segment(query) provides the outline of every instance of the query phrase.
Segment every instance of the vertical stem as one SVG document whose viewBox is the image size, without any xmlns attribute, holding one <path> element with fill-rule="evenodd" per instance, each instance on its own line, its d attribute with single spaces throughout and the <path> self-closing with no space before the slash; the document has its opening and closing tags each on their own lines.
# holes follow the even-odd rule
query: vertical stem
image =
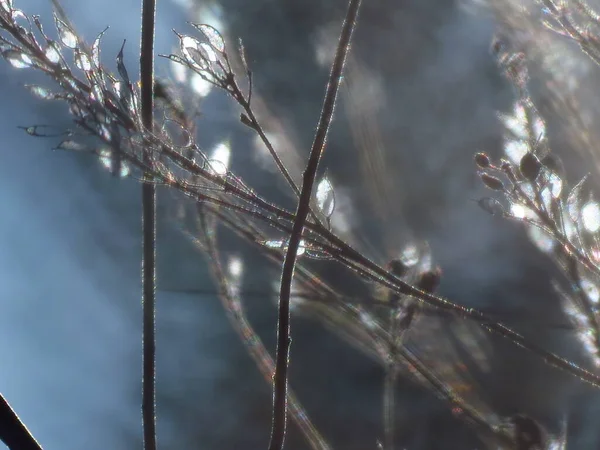
<svg viewBox="0 0 600 450">
<path fill-rule="evenodd" d="M 155 393 L 156 352 L 155 331 L 155 289 L 156 259 L 156 189 L 150 174 L 146 172 L 142 189 L 142 232 L 143 236 L 142 283 L 143 334 L 142 338 L 143 356 L 142 401 L 143 443 L 145 450 L 156 450 L 156 416 Z M 154 52 L 154 39 L 156 0 L 142 0 L 142 21 L 140 63 L 141 91 L 141 111 L 143 124 L 146 129 L 152 130 L 153 124 Z M 152 166 L 152 157 L 148 154 L 145 159 L 148 165 Z"/>
<path fill-rule="evenodd" d="M 383 403 L 384 434 L 385 450 L 393 450 L 395 443 L 395 393 L 397 374 L 396 362 L 391 362 L 386 369 L 384 384 Z"/>
<path fill-rule="evenodd" d="M 10 450 L 42 450 L 42 448 L 32 435 L 24 424 L 2 395 L 0 395 L 0 441 L 4 443 Z"/>
<path fill-rule="evenodd" d="M 320 159 L 324 149 L 329 128 L 333 114 L 337 95 L 346 58 L 355 26 L 361 0 L 350 0 L 347 12 L 331 69 L 322 109 L 314 140 L 307 165 L 303 175 L 303 182 L 287 251 L 284 259 L 281 280 L 278 319 L 276 362 L 273 393 L 273 410 L 271 438 L 268 450 L 279 450 L 283 449 L 285 438 L 287 414 L 287 393 L 289 358 L 289 351 L 291 342 L 290 331 L 290 305 L 291 287 L 297 252 L 307 216 L 310 211 L 310 199 Z"/>
</svg>

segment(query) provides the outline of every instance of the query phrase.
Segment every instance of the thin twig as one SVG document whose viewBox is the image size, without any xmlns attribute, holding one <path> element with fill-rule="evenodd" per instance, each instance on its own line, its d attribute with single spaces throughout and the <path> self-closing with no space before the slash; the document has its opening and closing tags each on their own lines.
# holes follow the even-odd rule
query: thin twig
<svg viewBox="0 0 600 450">
<path fill-rule="evenodd" d="M 144 176 L 145 180 L 142 186 L 142 225 L 143 241 L 142 280 L 143 335 L 142 340 L 143 351 L 142 398 L 143 441 L 145 450 L 156 450 L 156 417 L 155 394 L 156 351 L 155 332 L 155 297 L 156 223 L 156 187 L 152 181 L 152 175 L 146 171 Z M 144 127 L 151 132 L 153 125 L 154 53 L 154 39 L 156 0 L 142 0 L 142 22 L 140 64 L 141 94 L 141 114 Z M 147 154 L 145 162 L 152 167 L 152 157 Z"/>
<path fill-rule="evenodd" d="M 234 293 L 229 289 L 228 282 L 220 261 L 220 257 L 216 243 L 216 233 L 211 233 L 207 228 L 206 217 L 202 217 L 202 226 L 206 247 L 205 253 L 210 259 L 210 269 L 217 286 L 219 296 L 229 319 L 248 351 L 266 380 L 270 383 L 275 369 L 275 364 L 271 356 L 247 319 L 238 293 Z M 313 450 L 330 450 L 329 445 L 315 427 L 291 388 L 288 394 L 290 405 L 290 412 L 292 419 L 306 438 L 309 444 Z M 207 205 L 207 212 L 218 213 L 218 211 Z"/>
<path fill-rule="evenodd" d="M 2 395 L 0 393 L 0 440 L 11 450 L 42 450 L 42 448 L 32 435 L 24 424 Z"/>
<path fill-rule="evenodd" d="M 324 149 L 345 62 L 359 9 L 362 0 L 350 0 L 331 70 L 319 122 L 307 165 L 303 175 L 303 181 L 291 235 L 284 261 L 281 280 L 278 317 L 276 367 L 274 381 L 273 419 L 269 450 L 281 450 L 284 444 L 286 427 L 287 409 L 287 386 L 290 343 L 290 305 L 291 287 L 297 252 L 307 216 L 310 210 L 310 199 L 320 159 Z"/>
<path fill-rule="evenodd" d="M 394 450 L 395 434 L 395 396 L 397 373 L 396 363 L 394 362 L 387 367 L 385 373 L 383 396 L 383 413 L 385 450 Z"/>
</svg>

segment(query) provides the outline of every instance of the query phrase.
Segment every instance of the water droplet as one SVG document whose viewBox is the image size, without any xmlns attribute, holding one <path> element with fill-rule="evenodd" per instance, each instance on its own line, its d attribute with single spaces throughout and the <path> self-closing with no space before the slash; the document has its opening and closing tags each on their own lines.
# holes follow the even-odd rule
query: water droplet
<svg viewBox="0 0 600 450">
<path fill-rule="evenodd" d="M 78 41 L 77 37 L 73 30 L 63 21 L 55 15 L 55 20 L 59 38 L 63 45 L 69 48 L 74 49 L 77 47 Z"/>
<path fill-rule="evenodd" d="M 583 206 L 581 210 L 581 218 L 584 228 L 588 231 L 592 233 L 597 232 L 600 228 L 600 205 L 594 201 L 590 201 Z"/>
<path fill-rule="evenodd" d="M 335 206 L 335 198 L 333 188 L 331 183 L 327 177 L 323 177 L 318 184 L 316 192 L 316 196 L 317 204 L 322 213 L 327 217 L 331 216 L 334 210 Z"/>
</svg>

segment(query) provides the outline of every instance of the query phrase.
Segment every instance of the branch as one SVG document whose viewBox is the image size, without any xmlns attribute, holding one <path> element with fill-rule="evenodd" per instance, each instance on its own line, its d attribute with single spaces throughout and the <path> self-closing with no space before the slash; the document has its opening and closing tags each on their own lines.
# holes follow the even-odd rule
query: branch
<svg viewBox="0 0 600 450">
<path fill-rule="evenodd" d="M 143 350 L 142 401 L 143 440 L 145 450 L 156 450 L 156 420 L 155 387 L 156 357 L 155 326 L 156 222 L 156 187 L 153 183 L 151 174 L 146 172 L 144 176 L 145 180 L 142 186 L 142 232 L 143 236 L 142 283 L 143 292 L 142 297 L 143 320 L 142 343 Z M 153 125 L 154 52 L 154 37 L 156 0 L 142 0 L 142 24 L 140 62 L 141 94 L 141 111 L 143 126 L 151 132 Z M 147 154 L 145 162 L 152 167 L 151 155 Z"/>
<path fill-rule="evenodd" d="M 0 440 L 11 450 L 43 450 L 40 445 L 31 434 L 27 428 L 2 395 L 0 393 Z"/>
<path fill-rule="evenodd" d="M 221 260 L 216 243 L 216 233 L 209 230 L 205 214 L 201 214 L 201 220 L 202 230 L 206 244 L 206 249 L 202 249 L 203 253 L 209 258 L 211 272 L 218 288 L 218 293 L 229 320 L 261 372 L 269 384 L 271 382 L 275 368 L 275 364 L 271 356 L 247 319 L 239 294 L 231 289 L 221 264 Z M 306 438 L 312 450 L 330 450 L 329 445 L 314 426 L 300 402 L 291 389 L 288 394 L 292 419 Z M 210 212 L 218 220 L 218 210 L 206 205 L 206 213 Z M 201 245 L 196 246 L 201 249 Z"/>
<path fill-rule="evenodd" d="M 361 0 L 350 0 L 348 8 L 332 66 L 319 122 L 307 166 L 303 175 L 303 181 L 298 205 L 287 251 L 284 260 L 281 280 L 278 319 L 276 366 L 274 378 L 274 392 L 272 429 L 269 450 L 282 450 L 285 438 L 287 411 L 287 386 L 290 343 L 290 306 L 291 286 L 297 253 L 307 216 L 310 210 L 310 199 L 320 159 L 324 149 L 344 66 L 360 5 Z"/>
</svg>

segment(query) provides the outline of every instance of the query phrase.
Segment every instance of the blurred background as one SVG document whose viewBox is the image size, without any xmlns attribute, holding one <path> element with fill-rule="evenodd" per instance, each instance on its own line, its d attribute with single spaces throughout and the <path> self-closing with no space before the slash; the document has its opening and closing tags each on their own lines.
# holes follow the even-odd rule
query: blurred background
<svg viewBox="0 0 600 450">
<path fill-rule="evenodd" d="M 489 50 L 493 36 L 500 31 L 515 48 L 531 54 L 532 92 L 547 123 L 551 146 L 564 160 L 570 184 L 596 168 L 595 141 L 597 70 L 574 46 L 542 30 L 536 9 L 523 2 L 488 2 L 475 0 L 365 0 L 323 164 L 335 187 L 339 231 L 382 265 L 411 244 L 427 242 L 434 262 L 443 269 L 440 293 L 456 302 L 486 310 L 538 344 L 587 364 L 549 283 L 559 274 L 518 225 L 481 212 L 474 200 L 487 194 L 478 180 L 472 158 L 478 150 L 501 156 L 503 127 L 497 113 L 511 113 L 515 99 L 510 85 L 501 75 Z M 33 99 L 22 84 L 52 84 L 35 74 L 0 63 L 1 134 L 0 179 L 2 247 L 0 253 L 0 390 L 46 449 L 125 449 L 141 447 L 140 185 L 130 179 L 113 177 L 92 157 L 50 150 L 58 142 L 29 136 L 16 126 L 50 124 L 63 129 L 71 125 L 65 106 Z M 270 431 L 271 392 L 227 320 L 215 292 L 205 260 L 181 233 L 175 212 L 181 200 L 159 190 L 157 387 L 159 447 L 171 449 L 265 449 Z M 188 21 L 215 25 L 234 48 L 241 37 L 253 73 L 260 118 L 294 174 L 298 177 L 311 144 L 333 50 L 345 10 L 344 0 L 225 0 L 219 1 L 158 1 L 156 53 L 174 53 L 177 40 L 171 29 L 192 34 Z M 449 377 L 455 387 L 462 383 L 467 397 L 500 420 L 518 413 L 529 413 L 555 435 L 567 429 L 569 449 L 597 448 L 600 436 L 594 419 L 600 408 L 598 393 L 508 344 L 469 325 L 432 318 L 416 349 L 440 371 L 451 374 L 459 363 L 473 367 L 469 380 Z M 293 321 L 291 383 L 316 426 L 335 449 L 375 449 L 383 436 L 381 397 L 384 373 L 380 365 L 308 317 L 298 316 Z M 231 169 L 268 198 L 290 205 L 290 198 L 251 132 L 239 123 L 239 110 L 230 99 L 159 58 L 156 68 L 159 77 L 176 81 L 202 99 L 197 142 L 210 149 L 226 141 L 231 148 Z M 446 404 L 408 377 L 400 377 L 397 390 L 397 447 L 409 449 L 482 449 L 474 431 L 453 415 Z M 125 61 L 130 73 L 137 73 L 140 14 L 139 1 L 62 1 L 63 7 L 79 33 L 89 42 L 109 24 L 102 46 L 102 58 L 110 68 L 125 38 Z M 273 290 L 280 271 L 233 237 L 222 245 L 223 254 L 244 261 L 243 299 L 251 320 L 270 350 L 274 350 L 276 314 Z M 52 29 L 50 1 L 15 0 L 15 6 L 28 14 L 39 14 L 47 29 Z M 446 331 L 464 342 L 468 352 L 449 354 L 444 344 Z M 308 448 L 292 424 L 286 449 Z M 331 282 L 344 283 L 337 271 L 330 271 Z"/>
</svg>

